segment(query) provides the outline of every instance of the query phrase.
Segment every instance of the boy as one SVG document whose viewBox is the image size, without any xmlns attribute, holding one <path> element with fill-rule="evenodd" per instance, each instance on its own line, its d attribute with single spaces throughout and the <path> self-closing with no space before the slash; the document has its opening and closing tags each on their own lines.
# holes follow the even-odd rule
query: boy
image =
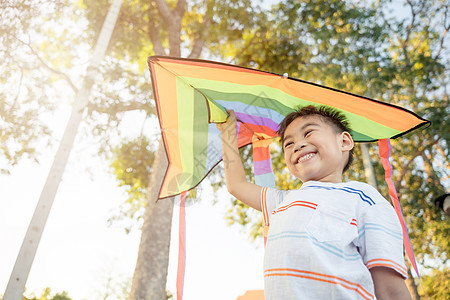
<svg viewBox="0 0 450 300">
<path fill-rule="evenodd" d="M 345 116 L 339 112 L 328 107 L 307 106 L 288 115 L 280 124 L 279 134 L 288 170 L 304 183 L 299 190 L 283 191 L 259 186 L 247 181 L 237 147 L 236 128 L 236 118 L 232 110 L 227 122 L 217 125 L 222 134 L 223 156 L 227 188 L 231 194 L 251 207 L 263 212 L 265 224 L 270 226 L 265 252 L 264 269 L 266 299 L 280 300 L 291 299 L 375 299 L 411 299 L 404 280 L 407 276 L 403 255 L 402 231 L 396 215 L 391 205 L 372 187 L 364 183 L 354 182 L 342 183 L 342 174 L 351 164 L 354 143 Z"/>
</svg>

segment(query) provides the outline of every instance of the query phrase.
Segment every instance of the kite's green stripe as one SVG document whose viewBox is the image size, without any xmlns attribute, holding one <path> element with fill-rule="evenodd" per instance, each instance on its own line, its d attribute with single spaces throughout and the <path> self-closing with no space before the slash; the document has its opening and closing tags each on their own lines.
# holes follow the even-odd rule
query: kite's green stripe
<svg viewBox="0 0 450 300">
<path fill-rule="evenodd" d="M 191 188 L 192 169 L 193 171 L 194 163 L 193 158 L 195 157 L 194 148 L 194 122 L 195 118 L 193 118 L 194 114 L 195 93 L 193 89 L 182 80 L 177 79 L 176 84 L 178 100 L 177 102 L 178 122 L 178 128 L 179 150 L 182 166 L 183 173 L 180 177 L 175 179 L 178 181 L 177 188 L 177 192 Z M 187 173 L 183 171 L 188 171 Z"/>
<path fill-rule="evenodd" d="M 207 101 L 203 95 L 196 91 L 194 95 L 194 118 L 193 131 L 195 132 L 193 142 L 193 151 L 194 155 L 193 174 L 191 186 L 195 185 L 200 182 L 206 173 L 207 150 L 209 125 L 208 114 Z"/>
<path fill-rule="evenodd" d="M 179 78 L 185 81 L 197 89 L 201 90 L 205 89 L 210 90 L 215 90 L 224 93 L 228 93 L 229 91 L 233 91 L 233 93 L 251 94 L 265 98 L 277 99 L 278 102 L 288 107 L 294 107 L 298 105 L 299 99 L 284 92 L 278 89 L 270 87 L 263 85 L 243 85 L 232 83 L 225 82 L 221 81 L 216 81 L 204 79 L 185 77 L 180 76 Z"/>
<path fill-rule="evenodd" d="M 355 131 L 352 131 L 352 137 L 355 142 L 367 142 L 372 141 L 375 139 L 363 134 Z"/>
<path fill-rule="evenodd" d="M 193 89 L 183 81 L 177 79 L 178 109 L 178 137 L 180 149 L 179 148 L 183 173 L 176 179 L 178 183 L 176 186 L 177 192 L 187 190 L 193 186 L 193 182 L 197 176 L 194 175 L 194 169 L 198 155 L 199 148 L 204 149 L 207 143 L 208 111 L 206 105 L 206 99 L 197 91 Z M 206 128 L 206 135 L 203 129 L 202 127 Z M 204 169 L 201 174 L 204 175 L 205 171 Z M 206 158 L 200 158 L 202 161 Z M 197 181 L 194 185 L 199 182 Z"/>
<path fill-rule="evenodd" d="M 294 110 L 293 108 L 286 106 L 278 101 L 273 99 L 262 93 L 258 95 L 251 94 L 247 93 L 229 93 L 219 92 L 207 89 L 201 89 L 202 92 L 210 98 L 214 100 L 215 99 L 229 101 L 247 103 L 245 104 L 265 108 L 271 107 L 271 109 L 277 112 L 282 115 L 286 115 Z M 299 102 L 297 99 L 297 105 L 311 104 L 309 101 Z M 274 107 L 274 101 L 278 104 Z"/>
</svg>

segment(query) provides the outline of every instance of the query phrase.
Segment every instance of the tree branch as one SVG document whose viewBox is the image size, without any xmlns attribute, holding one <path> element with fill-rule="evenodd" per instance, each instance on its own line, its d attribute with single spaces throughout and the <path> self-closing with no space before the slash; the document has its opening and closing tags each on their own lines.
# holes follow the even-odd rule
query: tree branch
<svg viewBox="0 0 450 300">
<path fill-rule="evenodd" d="M 425 165 L 425 170 L 427 174 L 430 181 L 436 185 L 442 187 L 440 188 L 444 188 L 444 187 L 436 174 L 435 174 L 432 163 L 430 159 L 426 153 L 422 153 L 421 156 L 423 158 Z"/>
<path fill-rule="evenodd" d="M 111 107 L 115 107 L 118 113 L 119 112 L 124 112 L 136 110 L 143 110 L 150 113 L 155 110 L 152 107 L 145 103 L 137 102 L 131 102 L 127 104 L 123 105 L 124 104 L 114 105 L 107 107 L 101 106 L 94 103 L 89 102 L 88 105 L 88 110 L 91 111 L 95 111 L 100 113 L 111 114 Z"/>
<path fill-rule="evenodd" d="M 189 55 L 188 54 L 188 58 L 194 58 L 192 59 L 198 58 L 200 57 L 203 47 L 205 43 L 203 36 L 199 37 L 197 37 L 194 41 L 192 49 Z"/>
<path fill-rule="evenodd" d="M 166 25 L 170 26 L 170 25 L 173 21 L 174 17 L 166 1 L 164 0 L 154 0 L 156 4 L 157 10 L 158 8 L 159 13 Z"/>
<path fill-rule="evenodd" d="M 34 56 L 37 58 L 41 65 L 49 71 L 59 76 L 67 82 L 74 92 L 74 93 L 78 93 L 78 89 L 72 81 L 67 74 L 64 73 L 49 66 L 40 56 L 33 48 L 30 44 L 25 42 L 13 35 L 11 36 L 14 38 L 22 44 L 28 47 Z"/>
<path fill-rule="evenodd" d="M 205 36 L 207 36 L 209 32 L 211 23 L 209 18 L 206 13 L 205 13 L 203 25 L 202 29 L 196 38 L 194 39 L 193 46 L 189 55 L 188 54 L 188 58 L 199 58 L 201 54 L 201 52 L 205 43 Z"/>
<path fill-rule="evenodd" d="M 155 0 L 156 5 L 159 12 L 164 22 L 168 27 L 169 31 L 168 35 L 169 43 L 169 51 L 171 56 L 179 57 L 181 54 L 180 43 L 181 25 L 182 15 L 178 15 L 177 13 L 180 13 L 184 14 L 186 4 L 185 0 L 179 0 L 177 7 L 180 5 L 179 11 L 175 12 L 176 11 L 171 11 L 166 1 L 162 0 Z"/>
<path fill-rule="evenodd" d="M 439 144 L 438 143 L 440 139 L 439 138 L 434 140 L 430 143 L 422 148 L 421 150 L 417 152 L 409 159 L 407 163 L 403 164 L 401 168 L 400 169 L 401 171 L 396 181 L 395 185 L 399 191 L 401 188 L 401 182 L 409 169 L 409 165 L 410 166 L 416 157 L 424 155 L 425 150 L 437 144 Z"/>
<path fill-rule="evenodd" d="M 159 15 L 155 11 L 159 10 L 154 6 L 150 6 L 148 13 L 151 24 L 149 21 L 148 29 L 147 33 L 152 43 L 153 47 L 153 49 L 156 55 L 166 55 L 166 53 L 161 40 L 160 32 Z"/>
<path fill-rule="evenodd" d="M 448 25 L 446 25 L 446 23 L 448 16 L 449 10 L 448 6 L 445 7 L 444 18 L 444 31 L 441 38 L 440 42 L 440 46 L 436 55 L 434 59 L 437 59 L 440 55 L 441 52 L 443 48 L 445 37 L 447 33 L 450 29 L 450 24 Z"/>
<path fill-rule="evenodd" d="M 250 40 L 245 46 L 240 49 L 240 51 L 228 62 L 230 63 L 232 62 L 243 53 L 253 44 L 253 42 L 255 39 L 257 35 L 257 33 L 255 33 Z"/>
<path fill-rule="evenodd" d="M 178 17 L 182 18 L 183 14 L 184 15 L 186 8 L 187 5 L 186 0 L 178 0 L 175 10 L 173 11 Z"/>
</svg>

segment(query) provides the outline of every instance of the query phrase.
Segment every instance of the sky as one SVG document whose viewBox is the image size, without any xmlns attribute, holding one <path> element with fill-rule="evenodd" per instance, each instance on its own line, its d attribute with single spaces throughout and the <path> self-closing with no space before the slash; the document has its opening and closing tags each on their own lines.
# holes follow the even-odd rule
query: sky
<svg viewBox="0 0 450 300">
<path fill-rule="evenodd" d="M 50 287 L 53 293 L 67 291 L 71 299 L 117 299 L 122 286 L 130 284 L 136 263 L 141 233 L 137 228 L 126 234 L 122 223 L 108 224 L 108 219 L 116 214 L 121 202 L 127 199 L 126 191 L 119 187 L 109 167 L 109 162 L 96 155 L 96 147 L 79 134 L 77 138 L 53 204 L 26 286 L 26 295 L 40 295 L 45 287 Z M 247 233 L 238 225 L 228 226 L 224 216 L 231 198 L 225 190 L 221 190 L 217 204 L 212 205 L 212 191 L 206 180 L 200 190 L 202 202 L 189 205 L 186 209 L 186 263 L 184 299 L 212 299 L 235 299 L 249 290 L 263 289 L 263 250 L 262 239 L 252 243 Z M 8 175 L 0 175 L 0 294 L 4 293 L 19 250 L 52 163 L 58 143 L 54 147 L 43 149 L 40 164 L 24 161 Z M 176 295 L 176 277 L 178 258 L 178 228 L 179 206 L 175 205 L 172 232 L 167 289 Z M 52 124 L 57 142 L 61 138 L 71 110 L 67 107 L 53 114 Z M 141 123 L 136 121 L 136 116 L 130 116 L 123 121 L 131 137 L 141 130 Z M 156 130 L 157 123 L 146 122 L 149 131 Z"/>
</svg>

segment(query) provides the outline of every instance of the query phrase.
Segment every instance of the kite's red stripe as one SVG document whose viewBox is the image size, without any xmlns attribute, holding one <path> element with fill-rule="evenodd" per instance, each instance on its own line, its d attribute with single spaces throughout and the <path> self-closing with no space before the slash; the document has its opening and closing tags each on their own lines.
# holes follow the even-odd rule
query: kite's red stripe
<svg viewBox="0 0 450 300">
<path fill-rule="evenodd" d="M 233 65 L 229 65 L 218 63 L 213 63 L 203 62 L 192 60 L 188 60 L 176 59 L 178 60 L 161 58 L 159 57 L 157 62 L 163 62 L 167 64 L 171 64 L 175 69 L 179 65 L 185 65 L 192 66 L 200 68 L 206 68 L 216 70 L 223 70 L 235 72 L 240 72 L 248 74 L 249 73 L 257 74 L 265 76 L 273 76 L 280 77 L 275 74 L 271 74 L 263 71 L 241 67 L 238 67 Z"/>
<path fill-rule="evenodd" d="M 268 159 L 272 156 L 270 156 L 270 152 L 268 150 L 269 146 L 264 146 L 266 147 L 254 147 L 253 150 L 253 159 L 256 161 L 263 161 Z"/>
</svg>

